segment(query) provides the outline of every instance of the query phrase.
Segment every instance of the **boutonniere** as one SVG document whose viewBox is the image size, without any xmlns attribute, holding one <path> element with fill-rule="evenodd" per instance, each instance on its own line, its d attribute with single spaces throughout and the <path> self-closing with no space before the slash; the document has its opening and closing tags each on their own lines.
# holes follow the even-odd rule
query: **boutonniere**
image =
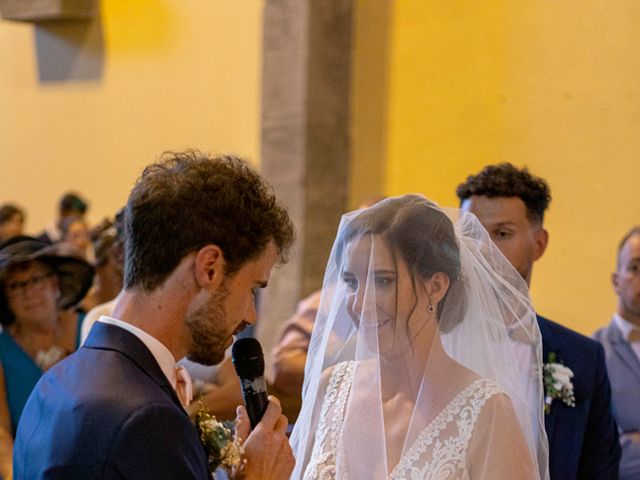
<svg viewBox="0 0 640 480">
<path fill-rule="evenodd" d="M 574 374 L 571 369 L 558 362 L 554 352 L 550 352 L 548 356 L 548 361 L 544 364 L 543 371 L 543 380 L 545 391 L 545 405 L 544 409 L 546 414 L 550 413 L 552 403 L 554 399 L 561 399 L 567 406 L 575 407 L 575 399 L 572 380 Z"/>
<path fill-rule="evenodd" d="M 225 468 L 238 467 L 243 463 L 242 455 L 244 454 L 244 450 L 241 444 L 241 440 L 235 436 L 235 421 L 218 421 L 215 416 L 210 414 L 201 402 L 199 410 L 196 415 L 196 425 L 202 442 L 208 457 L 209 465 L 212 472 L 221 467 Z"/>
</svg>

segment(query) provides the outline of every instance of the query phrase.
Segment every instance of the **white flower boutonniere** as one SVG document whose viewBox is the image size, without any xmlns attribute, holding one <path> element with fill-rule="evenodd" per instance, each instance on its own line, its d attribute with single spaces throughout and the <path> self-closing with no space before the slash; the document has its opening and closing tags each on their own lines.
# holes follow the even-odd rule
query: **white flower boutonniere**
<svg viewBox="0 0 640 480">
<path fill-rule="evenodd" d="M 200 408 L 196 415 L 196 425 L 207 454 L 210 467 L 213 473 L 218 467 L 228 468 L 241 466 L 243 461 L 242 457 L 244 450 L 241 444 L 241 440 L 235 436 L 235 422 L 219 422 L 214 415 L 209 414 L 201 402 Z"/>
<path fill-rule="evenodd" d="M 550 414 L 552 401 L 557 398 L 563 401 L 567 406 L 575 407 L 575 399 L 572 380 L 574 374 L 571 369 L 557 362 L 556 353 L 550 352 L 548 356 L 548 362 L 544 364 L 543 380 L 545 391 L 545 405 L 544 409 L 546 414 Z"/>
</svg>

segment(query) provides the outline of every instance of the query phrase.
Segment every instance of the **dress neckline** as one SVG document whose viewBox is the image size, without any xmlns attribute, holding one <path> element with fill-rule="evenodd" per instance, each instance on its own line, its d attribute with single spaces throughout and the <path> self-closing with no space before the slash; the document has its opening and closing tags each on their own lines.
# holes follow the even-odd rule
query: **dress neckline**
<svg viewBox="0 0 640 480">
<path fill-rule="evenodd" d="M 387 480 L 393 479 L 402 469 L 406 469 L 411 465 L 411 461 L 416 459 L 420 454 L 424 452 L 425 440 L 436 435 L 445 429 L 451 418 L 471 395 L 482 388 L 485 384 L 494 385 L 492 381 L 482 378 L 478 378 L 470 383 L 462 390 L 455 395 L 447 404 L 425 427 L 413 441 L 410 448 L 403 453 L 399 461 L 387 476 Z"/>
</svg>

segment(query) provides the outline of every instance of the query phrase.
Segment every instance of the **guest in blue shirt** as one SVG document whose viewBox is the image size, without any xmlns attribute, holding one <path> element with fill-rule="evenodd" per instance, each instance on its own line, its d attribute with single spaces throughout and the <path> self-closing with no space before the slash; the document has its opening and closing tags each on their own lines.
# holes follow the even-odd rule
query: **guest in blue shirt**
<svg viewBox="0 0 640 480">
<path fill-rule="evenodd" d="M 92 283 L 93 269 L 75 249 L 64 244 L 51 245 L 30 237 L 18 236 L 0 245 L 0 321 L 3 327 L 0 333 L 0 476 L 11 478 L 12 451 L 13 439 L 21 413 L 30 394 L 43 372 L 77 348 L 81 317 L 72 307 L 86 294 Z"/>
</svg>

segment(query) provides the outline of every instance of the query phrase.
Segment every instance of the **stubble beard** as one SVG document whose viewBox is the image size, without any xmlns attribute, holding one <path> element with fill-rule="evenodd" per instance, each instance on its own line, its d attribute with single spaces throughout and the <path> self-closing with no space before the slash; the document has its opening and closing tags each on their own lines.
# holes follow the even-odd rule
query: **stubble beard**
<svg viewBox="0 0 640 480">
<path fill-rule="evenodd" d="M 226 329 L 226 313 L 223 305 L 223 301 L 229 293 L 223 286 L 220 291 L 215 293 L 206 303 L 192 314 L 187 320 L 186 325 L 189 331 L 191 338 L 191 344 L 188 350 L 187 356 L 189 360 L 205 365 L 214 365 L 219 363 L 224 359 L 227 341 L 230 336 Z"/>
<path fill-rule="evenodd" d="M 628 299 L 627 298 L 621 299 L 621 303 L 623 307 L 626 312 L 627 316 L 632 316 L 640 319 L 640 299 L 637 295 L 633 297 Z M 624 318 L 630 321 L 631 319 Z"/>
</svg>

